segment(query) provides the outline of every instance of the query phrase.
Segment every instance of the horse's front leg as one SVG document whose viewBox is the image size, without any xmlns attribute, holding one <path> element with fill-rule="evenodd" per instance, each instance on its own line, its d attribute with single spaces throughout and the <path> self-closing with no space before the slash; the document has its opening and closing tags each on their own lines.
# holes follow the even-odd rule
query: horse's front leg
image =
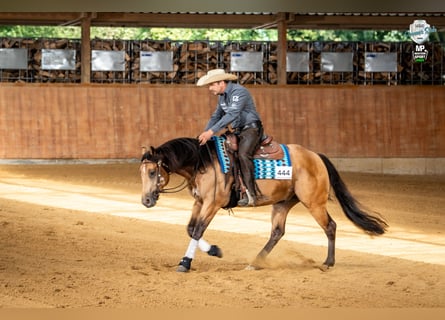
<svg viewBox="0 0 445 320">
<path fill-rule="evenodd" d="M 190 237 L 192 237 L 193 232 L 197 223 L 199 215 L 201 211 L 202 207 L 202 201 L 198 200 L 195 200 L 194 204 L 193 204 L 191 216 L 189 222 L 187 226 L 187 232 Z"/>
<path fill-rule="evenodd" d="M 201 201 L 195 201 L 192 211 L 192 215 L 186 230 L 191 238 L 190 242 L 184 257 L 181 260 L 177 269 L 178 272 L 188 272 L 191 267 L 191 263 L 195 256 L 196 250 L 198 248 L 202 251 L 207 253 L 211 256 L 222 257 L 222 252 L 219 247 L 215 245 L 211 245 L 206 241 L 202 237 L 205 231 L 211 220 L 212 220 L 218 209 L 209 208 L 205 211 L 210 212 L 207 210 L 213 209 L 210 214 L 203 217 L 200 214 L 203 208 Z"/>
<path fill-rule="evenodd" d="M 189 243 L 187 250 L 184 256 L 179 263 L 177 270 L 179 272 L 188 272 L 191 268 L 191 263 L 195 256 L 196 250 L 197 248 L 211 256 L 215 256 L 219 258 L 223 257 L 222 251 L 219 247 L 215 245 L 211 245 L 206 241 L 202 237 L 198 240 L 192 238 Z"/>
</svg>

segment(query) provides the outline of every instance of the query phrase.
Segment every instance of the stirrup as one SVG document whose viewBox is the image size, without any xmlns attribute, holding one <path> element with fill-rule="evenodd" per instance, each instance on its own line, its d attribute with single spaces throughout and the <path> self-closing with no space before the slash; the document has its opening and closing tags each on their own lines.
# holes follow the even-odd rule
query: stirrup
<svg viewBox="0 0 445 320">
<path fill-rule="evenodd" d="M 238 201 L 238 205 L 241 206 L 255 206 L 255 197 L 251 195 L 251 194 L 247 188 L 246 191 L 247 199 L 245 198 L 243 198 Z"/>
<path fill-rule="evenodd" d="M 239 200 L 237 204 L 239 205 L 237 206 L 244 207 L 248 206 L 249 202 L 248 204 L 248 198 L 243 198 Z"/>
</svg>

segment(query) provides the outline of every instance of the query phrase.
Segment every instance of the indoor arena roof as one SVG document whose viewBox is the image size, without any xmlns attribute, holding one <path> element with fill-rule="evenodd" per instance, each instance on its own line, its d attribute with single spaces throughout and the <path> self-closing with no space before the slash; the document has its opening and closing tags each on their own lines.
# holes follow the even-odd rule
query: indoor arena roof
<svg viewBox="0 0 445 320">
<path fill-rule="evenodd" d="M 268 29 L 275 28 L 279 22 L 284 20 L 288 29 L 342 29 L 395 30 L 407 30 L 414 20 L 424 20 L 441 31 L 445 30 L 445 12 L 406 13 L 402 12 L 382 13 L 309 13 L 287 12 L 0 12 L 0 25 L 44 25 L 73 26 L 80 25 L 82 19 L 89 18 L 92 26 L 149 27 L 212 28 Z"/>
</svg>

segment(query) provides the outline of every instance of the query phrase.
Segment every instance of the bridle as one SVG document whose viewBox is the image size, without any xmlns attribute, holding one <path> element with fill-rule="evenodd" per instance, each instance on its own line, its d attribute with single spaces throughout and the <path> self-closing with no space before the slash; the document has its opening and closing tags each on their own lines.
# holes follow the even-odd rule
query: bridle
<svg viewBox="0 0 445 320">
<path fill-rule="evenodd" d="M 184 177 L 184 180 L 177 186 L 170 188 L 163 188 L 162 189 L 163 185 L 161 182 L 162 176 L 162 172 L 161 174 L 162 167 L 169 175 L 172 173 L 166 164 L 161 161 L 163 160 L 158 160 L 156 163 L 156 192 L 157 194 L 162 193 L 176 193 L 181 191 L 186 188 L 188 184 L 186 179 Z M 155 163 L 154 161 L 151 161 L 147 159 L 142 160 L 142 165 L 148 164 L 151 163 Z"/>
</svg>

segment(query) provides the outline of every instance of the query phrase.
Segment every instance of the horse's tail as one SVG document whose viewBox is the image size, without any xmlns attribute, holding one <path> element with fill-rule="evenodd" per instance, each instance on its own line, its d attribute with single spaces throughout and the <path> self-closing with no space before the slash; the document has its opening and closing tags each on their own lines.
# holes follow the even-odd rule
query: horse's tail
<svg viewBox="0 0 445 320">
<path fill-rule="evenodd" d="M 336 196 L 346 216 L 358 227 L 371 235 L 379 235 L 383 234 L 388 226 L 386 222 L 381 218 L 379 214 L 372 215 L 364 211 L 359 203 L 352 195 L 333 164 L 325 155 L 319 154 L 327 169 L 331 186 L 332 186 Z"/>
</svg>

